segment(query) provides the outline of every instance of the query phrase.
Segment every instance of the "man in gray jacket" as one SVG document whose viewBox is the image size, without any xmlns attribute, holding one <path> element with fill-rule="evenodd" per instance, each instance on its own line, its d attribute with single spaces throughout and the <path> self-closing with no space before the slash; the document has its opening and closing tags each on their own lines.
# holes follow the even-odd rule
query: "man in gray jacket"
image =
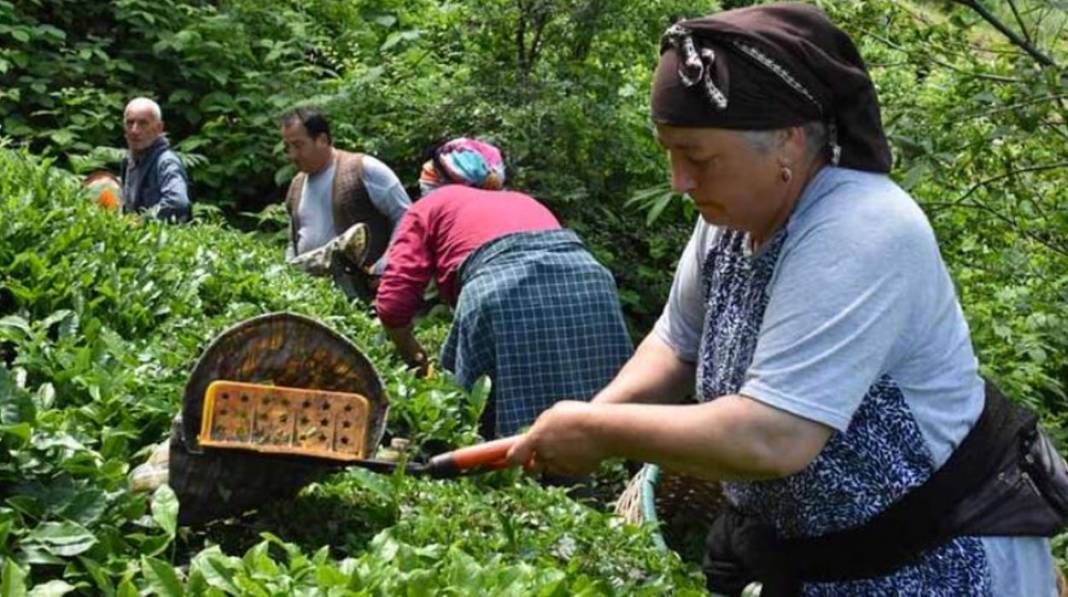
<svg viewBox="0 0 1068 597">
<path fill-rule="evenodd" d="M 129 152 L 122 162 L 121 169 L 124 213 L 137 213 L 164 220 L 183 222 L 191 218 L 191 206 L 188 194 L 187 174 L 179 158 L 169 147 L 169 143 L 163 132 L 164 126 L 160 107 L 154 100 L 139 96 L 128 103 L 124 112 L 124 130 Z"/>
</svg>

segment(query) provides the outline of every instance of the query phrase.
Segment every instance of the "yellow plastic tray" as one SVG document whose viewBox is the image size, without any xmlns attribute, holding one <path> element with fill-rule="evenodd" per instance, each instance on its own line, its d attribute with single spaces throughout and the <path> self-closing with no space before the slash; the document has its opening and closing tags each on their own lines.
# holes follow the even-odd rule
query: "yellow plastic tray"
<svg viewBox="0 0 1068 597">
<path fill-rule="evenodd" d="M 349 461 L 365 458 L 364 447 L 369 425 L 370 404 L 365 396 L 354 393 L 306 389 L 219 380 L 211 383 L 206 390 L 200 432 L 198 436 L 199 445 L 206 447 L 251 450 L 266 453 L 303 455 Z"/>
</svg>

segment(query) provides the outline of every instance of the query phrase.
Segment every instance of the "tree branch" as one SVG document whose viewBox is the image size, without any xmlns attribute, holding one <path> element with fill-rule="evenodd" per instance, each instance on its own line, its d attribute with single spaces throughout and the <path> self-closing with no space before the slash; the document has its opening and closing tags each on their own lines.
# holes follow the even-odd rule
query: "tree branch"
<svg viewBox="0 0 1068 597">
<path fill-rule="evenodd" d="M 989 206 L 982 202 L 968 199 L 979 189 L 991 183 L 1014 177 L 1018 174 L 1068 168 L 1068 161 L 1063 161 L 1020 168 L 992 177 L 980 181 L 971 186 L 965 193 L 955 200 L 946 202 L 933 202 L 924 204 L 925 211 L 932 217 L 943 210 L 955 208 L 965 208 L 978 209 L 986 212 L 1009 225 L 1019 234 L 1044 246 L 1055 253 L 1068 257 L 1068 245 L 1056 242 L 1044 235 L 1036 233 L 1019 226 L 1014 219 Z"/>
<path fill-rule="evenodd" d="M 988 23 L 1004 35 L 1015 45 L 1019 47 L 1044 67 L 1057 67 L 1056 63 L 1048 56 L 1039 50 L 1031 43 L 1000 21 L 998 17 L 985 8 L 978 0 L 950 0 L 953 2 L 970 8 L 976 12 Z"/>
<path fill-rule="evenodd" d="M 585 61 L 592 47 L 594 39 L 598 31 L 598 22 L 607 10 L 607 2 L 603 0 L 589 0 L 575 10 L 573 16 L 576 29 L 576 39 L 572 47 L 572 59 L 578 62 Z"/>
<path fill-rule="evenodd" d="M 1013 104 L 1002 106 L 979 112 L 968 115 L 972 118 L 985 117 L 1017 109 L 1049 102 L 1060 105 L 1060 100 L 1068 98 L 1068 93 L 1063 93 L 1035 98 Z"/>
<path fill-rule="evenodd" d="M 1052 131 L 1064 138 L 1068 142 L 1068 131 L 1065 131 L 1062 127 L 1063 123 L 1059 123 L 1047 120 L 1043 120 L 1042 124 L 1047 127 L 1047 129 Z"/>
<path fill-rule="evenodd" d="M 1020 14 L 1017 8 L 1015 0 L 1008 0 L 1009 5 L 1015 19 L 1026 41 L 1030 44 L 1034 43 Z"/>
<path fill-rule="evenodd" d="M 1012 219 L 995 209 L 981 202 L 971 201 L 961 203 L 955 202 L 925 204 L 926 211 L 933 217 L 939 211 L 947 207 L 975 209 L 986 212 L 1012 227 L 1016 233 L 1041 245 L 1060 256 L 1068 258 L 1068 247 L 1050 240 L 1049 238 L 1018 226 Z"/>
<path fill-rule="evenodd" d="M 933 57 L 933 53 L 929 53 L 929 58 L 930 62 L 938 66 L 952 70 L 963 75 L 983 80 L 987 80 L 999 83 L 1014 84 L 1024 82 L 1019 78 L 973 72 L 961 68 L 947 62 L 942 61 Z M 906 48 L 870 30 L 861 30 L 865 35 L 874 39 L 893 49 L 904 52 L 907 52 Z"/>
<path fill-rule="evenodd" d="M 527 4 L 521 0 L 517 0 L 517 5 L 519 9 L 519 15 L 516 30 L 517 69 L 521 80 L 526 76 L 526 53 L 525 49 Z"/>
<path fill-rule="evenodd" d="M 537 6 L 537 10 L 534 16 L 534 37 L 531 44 L 528 55 L 529 60 L 528 71 L 533 70 L 540 54 L 543 33 L 552 13 L 552 0 L 546 0 Z"/>
<path fill-rule="evenodd" d="M 1052 163 L 1029 166 L 1013 170 L 979 181 L 969 188 L 962 196 L 955 200 L 946 204 L 947 206 L 951 206 L 962 203 L 979 189 L 991 183 L 1010 178 L 1023 173 L 1053 170 L 1063 168 L 1068 168 L 1068 161 L 1061 161 Z"/>
</svg>

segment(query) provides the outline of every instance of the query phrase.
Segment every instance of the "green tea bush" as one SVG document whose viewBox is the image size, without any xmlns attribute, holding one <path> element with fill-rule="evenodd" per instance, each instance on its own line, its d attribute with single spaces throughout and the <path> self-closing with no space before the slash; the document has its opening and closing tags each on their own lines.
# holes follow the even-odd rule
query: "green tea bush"
<svg viewBox="0 0 1068 597">
<path fill-rule="evenodd" d="M 176 527 L 177 499 L 166 485 L 148 498 L 128 492 L 125 477 L 151 444 L 164 438 L 195 359 L 217 333 L 247 317 L 285 309 L 317 318 L 352 339 L 378 367 L 392 400 L 390 431 L 423 443 L 458 445 L 476 442 L 475 424 L 485 398 L 485 387 L 469 397 L 444 373 L 431 380 L 416 379 L 388 350 L 380 327 L 365 314 L 366 305 L 348 302 L 326 280 L 314 279 L 282 263 L 282 246 L 210 222 L 174 227 L 103 212 L 81 191 L 74 177 L 27 153 L 0 148 L 0 565 L 0 582 L 5 595 L 32 594 L 174 595 L 321 594 L 371 595 L 432 594 L 454 587 L 475 593 L 569 595 L 696 593 L 703 584 L 699 574 L 654 546 L 650 529 L 632 527 L 509 472 L 451 483 L 353 472 L 322 481 L 295 500 L 228 522 L 197 530 Z M 419 331 L 425 338 L 440 338 L 442 322 L 432 319 Z"/>
<path fill-rule="evenodd" d="M 641 225 L 642 215 L 623 206 L 630 193 L 667 180 L 664 156 L 653 140 L 645 103 L 659 35 L 674 15 L 709 13 L 716 3 L 673 0 L 637 3 L 584 0 L 405 2 L 394 0 L 245 1 L 137 0 L 89 4 L 75 0 L 0 4 L 0 105 L 4 133 L 81 170 L 115 163 L 121 152 L 105 150 L 121 143 L 122 103 L 137 93 L 159 98 L 173 142 L 190 167 L 195 202 L 221 206 L 228 217 L 277 201 L 294 170 L 283 156 L 275 119 L 286 107 L 313 102 L 328 108 L 339 147 L 370 152 L 390 164 L 414 192 L 422 149 L 437 139 L 465 134 L 484 136 L 500 144 L 507 154 L 511 186 L 535 194 L 589 241 L 596 255 L 618 273 L 624 304 L 639 333 L 650 325 L 666 292 L 675 252 L 663 245 L 681 246 L 690 226 L 661 223 L 653 236 Z M 635 262 L 652 258 L 653 264 L 631 267 Z"/>
</svg>

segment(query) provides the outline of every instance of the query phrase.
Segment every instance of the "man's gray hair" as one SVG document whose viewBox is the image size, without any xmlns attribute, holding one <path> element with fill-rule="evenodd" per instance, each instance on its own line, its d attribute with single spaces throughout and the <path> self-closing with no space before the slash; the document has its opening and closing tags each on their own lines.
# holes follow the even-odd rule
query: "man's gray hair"
<svg viewBox="0 0 1068 597">
<path fill-rule="evenodd" d="M 146 97 L 137 97 L 128 102 L 124 110 L 124 114 L 132 108 L 148 107 L 156 119 L 162 121 L 162 112 L 158 103 L 151 99 Z"/>
<path fill-rule="evenodd" d="M 806 136 L 806 153 L 808 158 L 813 159 L 826 155 L 828 148 L 828 137 L 826 125 L 819 121 L 812 121 L 802 126 Z M 777 145 L 782 129 L 774 129 L 772 130 L 746 130 L 740 132 L 749 144 L 759 153 L 766 154 L 772 151 Z"/>
</svg>

